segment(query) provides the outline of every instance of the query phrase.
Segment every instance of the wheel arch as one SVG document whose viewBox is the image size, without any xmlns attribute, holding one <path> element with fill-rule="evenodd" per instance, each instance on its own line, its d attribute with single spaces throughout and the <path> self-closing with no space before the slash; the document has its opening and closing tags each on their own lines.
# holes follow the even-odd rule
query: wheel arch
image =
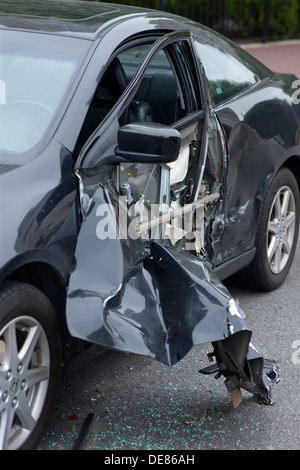
<svg viewBox="0 0 300 470">
<path fill-rule="evenodd" d="M 55 310 L 59 317 L 63 316 L 66 293 L 65 295 L 66 286 L 63 279 L 54 267 L 47 263 L 39 261 L 33 261 L 16 267 L 5 279 L 4 281 L 14 280 L 27 283 L 41 290 L 48 298 L 51 302 Z"/>
<path fill-rule="evenodd" d="M 283 163 L 282 167 L 284 167 L 290 169 L 294 175 L 296 179 L 298 184 L 299 192 L 300 194 L 300 154 L 298 155 L 294 155 L 290 157 Z"/>
<path fill-rule="evenodd" d="M 78 340 L 73 338 L 68 331 L 65 312 L 66 297 L 67 283 L 56 269 L 51 265 L 42 261 L 31 261 L 18 266 L 7 275 L 1 282 L 12 281 L 16 281 L 25 283 L 35 287 L 45 294 L 53 306 L 60 324 L 60 333 L 62 348 L 62 370 L 64 374 L 68 366 L 68 359 L 73 356 L 82 351 L 83 349 Z"/>
</svg>

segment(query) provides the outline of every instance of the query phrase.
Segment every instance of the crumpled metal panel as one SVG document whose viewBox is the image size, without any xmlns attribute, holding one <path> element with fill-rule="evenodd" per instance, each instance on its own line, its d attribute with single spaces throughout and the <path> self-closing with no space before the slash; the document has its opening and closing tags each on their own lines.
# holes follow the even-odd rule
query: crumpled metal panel
<svg viewBox="0 0 300 470">
<path fill-rule="evenodd" d="M 242 312 L 227 290 L 205 263 L 196 257 L 152 241 L 144 243 L 139 239 L 133 240 L 128 237 L 115 237 L 100 239 L 96 235 L 99 218 L 97 208 L 106 204 L 107 214 L 106 223 L 112 227 L 116 225 L 116 213 L 106 190 L 101 186 L 93 196 L 93 201 L 86 219 L 82 226 L 75 255 L 76 265 L 70 279 L 67 303 L 67 320 L 69 329 L 72 335 L 110 348 L 149 356 L 165 364 L 173 365 L 185 356 L 195 344 L 213 343 L 219 374 L 225 376 L 227 388 L 231 391 L 242 386 L 261 396 L 268 403 L 271 384 L 279 379 L 276 364 L 270 364 L 267 370 L 263 371 L 264 363 L 263 359 L 251 344 L 251 333 L 244 320 Z M 272 371 L 275 375 L 271 381 Z"/>
</svg>

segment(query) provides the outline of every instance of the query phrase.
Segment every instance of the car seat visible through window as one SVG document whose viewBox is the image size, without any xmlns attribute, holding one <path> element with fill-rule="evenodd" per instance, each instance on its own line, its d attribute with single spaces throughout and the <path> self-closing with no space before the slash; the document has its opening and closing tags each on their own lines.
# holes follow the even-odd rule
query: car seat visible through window
<svg viewBox="0 0 300 470">
<path fill-rule="evenodd" d="M 86 141 L 99 125 L 108 113 L 113 107 L 124 91 L 128 84 L 128 80 L 122 65 L 117 56 L 111 63 L 104 74 L 99 86 L 97 89 L 90 106 L 80 133 L 78 141 L 80 149 Z M 121 119 L 121 125 L 126 123 L 139 121 L 148 122 L 152 120 L 151 108 L 148 103 L 135 98 L 124 113 Z"/>
</svg>

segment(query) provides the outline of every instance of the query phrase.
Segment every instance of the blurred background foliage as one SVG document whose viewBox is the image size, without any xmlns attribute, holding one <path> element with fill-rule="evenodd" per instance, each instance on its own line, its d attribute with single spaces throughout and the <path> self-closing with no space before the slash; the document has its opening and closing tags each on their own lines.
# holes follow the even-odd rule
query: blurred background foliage
<svg viewBox="0 0 300 470">
<path fill-rule="evenodd" d="M 109 3 L 117 3 L 152 8 L 170 12 L 196 20 L 220 32 L 230 38 L 242 41 L 247 41 L 255 39 L 264 41 L 281 39 L 300 38 L 300 0 L 115 0 L 104 0 Z"/>
</svg>

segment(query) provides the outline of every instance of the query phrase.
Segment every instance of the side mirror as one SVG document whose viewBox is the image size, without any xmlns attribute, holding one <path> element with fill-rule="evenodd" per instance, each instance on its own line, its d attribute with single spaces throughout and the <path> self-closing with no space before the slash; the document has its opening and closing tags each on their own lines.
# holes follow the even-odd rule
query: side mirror
<svg viewBox="0 0 300 470">
<path fill-rule="evenodd" d="M 178 158 L 181 142 L 181 134 L 176 130 L 169 127 L 152 123 L 132 123 L 126 125 L 119 129 L 118 134 L 118 145 L 115 151 L 116 155 L 132 162 L 143 163 L 169 163 L 174 161 Z"/>
</svg>

